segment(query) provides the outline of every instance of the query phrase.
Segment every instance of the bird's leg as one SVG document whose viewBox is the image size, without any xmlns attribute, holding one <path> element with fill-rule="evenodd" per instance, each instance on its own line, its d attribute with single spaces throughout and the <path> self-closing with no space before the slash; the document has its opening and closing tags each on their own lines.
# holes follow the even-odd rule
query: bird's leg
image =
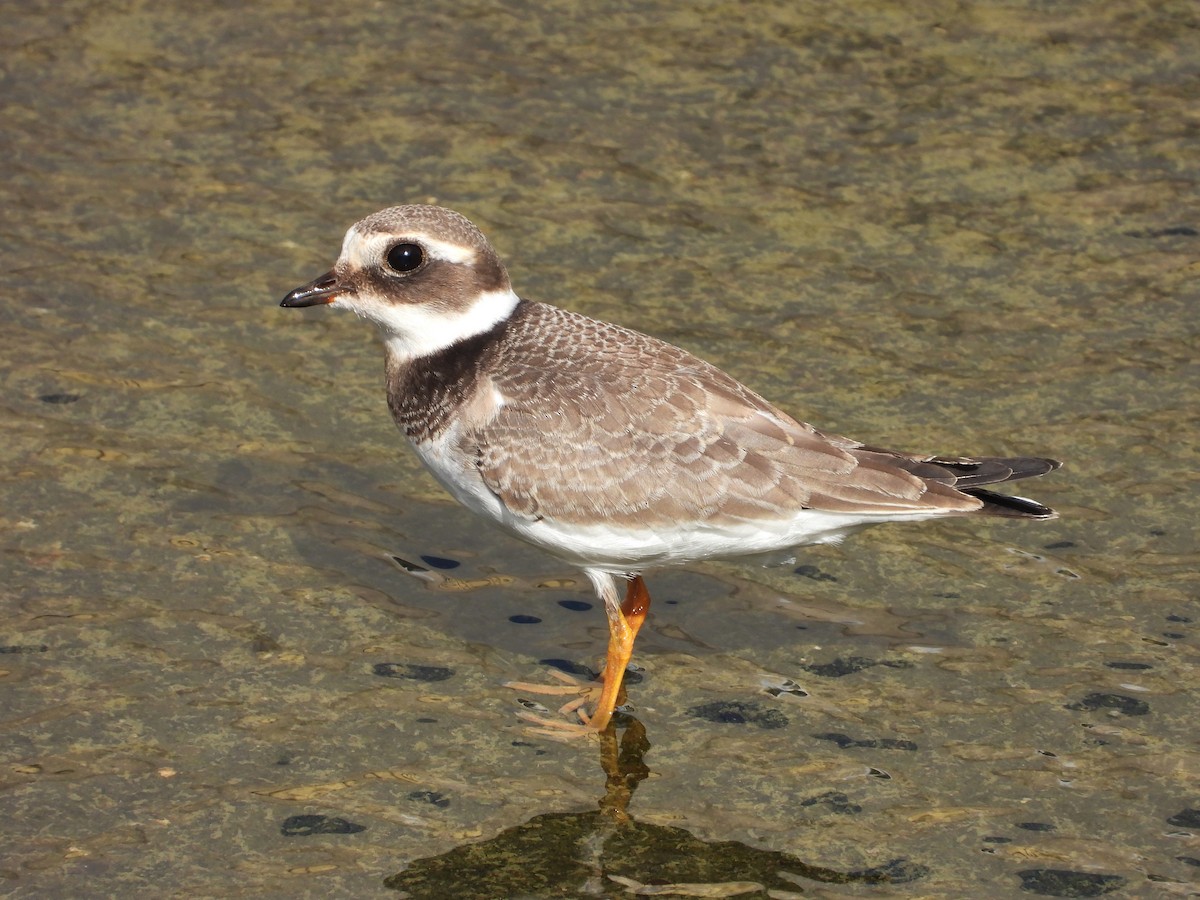
<svg viewBox="0 0 1200 900">
<path fill-rule="evenodd" d="M 590 717 L 586 721 L 593 730 L 602 731 L 607 725 L 617 704 L 624 699 L 624 675 L 631 656 L 636 636 L 644 621 L 650 605 L 650 597 L 641 576 L 636 574 L 629 582 L 624 602 L 619 607 L 605 598 L 609 624 L 609 640 L 605 667 L 602 673 L 604 684 L 602 692 Z"/>
<path fill-rule="evenodd" d="M 575 693 L 581 695 L 560 709 L 560 713 L 576 712 L 582 723 L 573 725 L 523 713 L 520 717 L 540 726 L 539 730 L 556 737 L 602 732 L 607 726 L 617 705 L 624 700 L 623 680 L 637 634 L 645 620 L 650 604 L 650 597 L 641 576 L 633 576 L 629 581 L 624 602 L 619 601 L 613 577 L 605 574 L 593 579 L 604 602 L 609 625 L 609 637 L 605 667 L 600 676 L 602 684 L 580 689 L 577 685 L 544 687 L 525 683 L 508 683 L 509 687 L 551 694 Z M 590 716 L 582 709 L 598 691 L 599 696 Z"/>
</svg>

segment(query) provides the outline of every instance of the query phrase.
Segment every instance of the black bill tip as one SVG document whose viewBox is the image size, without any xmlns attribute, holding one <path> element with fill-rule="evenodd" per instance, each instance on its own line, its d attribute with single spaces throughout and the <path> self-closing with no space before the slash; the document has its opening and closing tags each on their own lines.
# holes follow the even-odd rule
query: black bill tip
<svg viewBox="0 0 1200 900">
<path fill-rule="evenodd" d="M 336 299 L 341 289 L 335 274 L 331 271 L 309 283 L 290 292 L 280 302 L 280 307 L 291 308 L 300 308 L 331 303 Z"/>
</svg>

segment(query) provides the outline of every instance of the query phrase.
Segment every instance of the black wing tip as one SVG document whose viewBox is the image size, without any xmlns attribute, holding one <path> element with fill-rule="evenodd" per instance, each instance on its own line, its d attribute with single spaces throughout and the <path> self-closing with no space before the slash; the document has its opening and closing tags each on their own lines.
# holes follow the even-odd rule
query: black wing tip
<svg viewBox="0 0 1200 900">
<path fill-rule="evenodd" d="M 979 486 L 963 486 L 959 490 L 982 501 L 983 505 L 978 514 L 1015 518 L 1047 520 L 1057 518 L 1058 514 L 1055 510 L 1029 498 L 998 493 Z M 1008 469 L 1009 473 L 1006 477 L 998 478 L 983 483 L 1000 483 L 1045 475 L 1062 467 L 1061 460 L 1042 457 L 1015 457 L 1011 458 L 982 458 L 978 461 L 998 464 Z"/>
<path fill-rule="evenodd" d="M 1026 464 L 1020 468 L 1020 477 L 1035 477 L 1052 472 L 1061 468 L 1063 464 L 1060 460 L 1050 458 L 1030 457 L 1013 461 Z"/>
<path fill-rule="evenodd" d="M 1018 518 L 1028 518 L 1046 520 L 1058 517 L 1058 513 L 1051 508 L 1028 498 L 1002 494 L 979 488 L 967 488 L 962 492 L 983 501 L 983 506 L 978 512 L 979 514 Z M 1046 462 L 1056 462 L 1051 459 Z"/>
<path fill-rule="evenodd" d="M 1061 468 L 1062 462 L 1056 459 L 1040 457 L 958 457 L 940 456 L 930 458 L 925 461 L 946 467 L 961 482 L 965 482 L 968 487 L 973 480 L 976 485 L 1009 481 L 1041 476 Z"/>
</svg>

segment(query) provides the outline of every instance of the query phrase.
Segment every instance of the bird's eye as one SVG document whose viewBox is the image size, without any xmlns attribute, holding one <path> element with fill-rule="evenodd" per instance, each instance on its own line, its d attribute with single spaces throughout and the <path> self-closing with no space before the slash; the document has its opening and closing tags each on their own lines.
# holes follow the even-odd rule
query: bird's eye
<svg viewBox="0 0 1200 900">
<path fill-rule="evenodd" d="M 400 273 L 410 272 L 420 267 L 425 259 L 423 250 L 419 245 L 412 243 L 400 243 L 391 248 L 387 253 L 386 260 L 391 269 Z"/>
</svg>

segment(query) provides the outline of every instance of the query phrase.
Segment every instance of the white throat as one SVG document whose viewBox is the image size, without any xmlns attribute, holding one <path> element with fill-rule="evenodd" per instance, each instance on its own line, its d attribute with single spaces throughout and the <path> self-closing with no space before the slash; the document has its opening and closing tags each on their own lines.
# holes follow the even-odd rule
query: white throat
<svg viewBox="0 0 1200 900">
<path fill-rule="evenodd" d="M 374 322 L 380 329 L 389 361 L 403 363 L 428 356 L 467 338 L 483 333 L 510 316 L 520 299 L 510 288 L 500 291 L 482 292 L 470 306 L 461 311 L 438 310 L 422 305 L 398 305 L 385 302 L 370 295 L 336 300 L 330 305 L 350 309 L 359 315 Z"/>
</svg>

